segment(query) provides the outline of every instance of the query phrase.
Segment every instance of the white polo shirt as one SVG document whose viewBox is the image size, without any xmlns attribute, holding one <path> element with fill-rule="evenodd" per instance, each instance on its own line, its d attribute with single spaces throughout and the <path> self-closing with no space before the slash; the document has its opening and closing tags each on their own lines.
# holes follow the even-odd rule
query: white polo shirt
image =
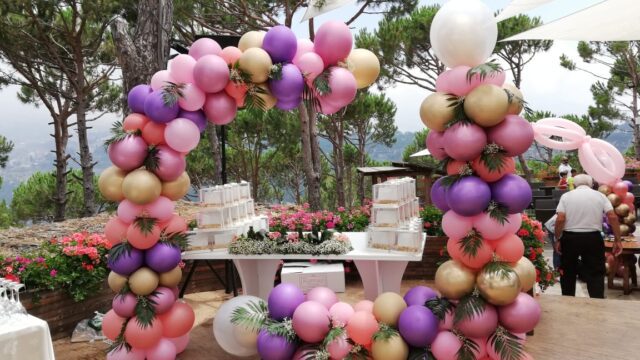
<svg viewBox="0 0 640 360">
<path fill-rule="evenodd" d="M 571 172 L 572 168 L 569 164 L 565 164 L 567 165 L 561 163 L 558 168 L 558 173 L 560 176 L 560 173 L 565 172 L 567 173 L 567 178 L 571 178 L 572 176 Z"/>
<path fill-rule="evenodd" d="M 564 228 L 565 231 L 580 232 L 602 231 L 602 218 L 604 213 L 614 210 L 612 205 L 605 195 L 584 185 L 562 195 L 557 208 L 557 213 L 566 213 L 566 220 Z"/>
</svg>

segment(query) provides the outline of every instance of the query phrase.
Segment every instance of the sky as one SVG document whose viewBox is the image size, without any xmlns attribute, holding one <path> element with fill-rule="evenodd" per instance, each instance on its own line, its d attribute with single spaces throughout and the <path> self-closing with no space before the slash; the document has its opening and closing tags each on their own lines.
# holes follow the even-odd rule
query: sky
<svg viewBox="0 0 640 360">
<path fill-rule="evenodd" d="M 547 110 L 559 115 L 571 113 L 580 114 L 585 113 L 592 100 L 589 88 L 595 80 L 594 76 L 578 71 L 569 71 L 559 66 L 559 56 L 564 53 L 578 60 L 576 49 L 577 42 L 567 41 L 556 41 L 549 52 L 537 55 L 532 62 L 527 65 L 523 74 L 522 89 L 525 99 L 534 110 Z M 11 86 L 0 90 L 0 133 L 17 143 L 15 151 L 27 150 L 19 146 L 26 139 L 40 139 L 44 142 L 50 142 L 49 113 L 42 107 L 38 108 L 30 104 L 21 104 L 16 95 L 17 88 Z M 399 85 L 385 90 L 387 96 L 397 104 L 396 124 L 400 131 L 417 131 L 424 128 L 418 114 L 420 103 L 430 93 L 416 86 L 406 85 Z M 526 13 L 533 16 L 540 16 L 544 22 L 549 22 L 601 1 L 599 0 L 557 0 Z M 316 29 L 326 20 L 348 20 L 359 8 L 353 4 L 319 16 L 316 20 Z M 365 14 L 352 24 L 354 34 L 363 27 L 374 31 L 381 16 Z M 299 23 L 304 11 L 295 14 L 293 29 L 299 37 L 308 37 L 307 23 Z M 119 119 L 119 115 L 113 114 L 102 118 L 93 124 L 94 128 L 107 129 L 112 122 Z M 506 0 L 485 0 L 486 4 L 494 10 L 499 10 L 510 2 Z M 422 0 L 419 5 L 428 5 L 445 1 Z M 507 80 L 511 77 L 508 73 Z"/>
</svg>

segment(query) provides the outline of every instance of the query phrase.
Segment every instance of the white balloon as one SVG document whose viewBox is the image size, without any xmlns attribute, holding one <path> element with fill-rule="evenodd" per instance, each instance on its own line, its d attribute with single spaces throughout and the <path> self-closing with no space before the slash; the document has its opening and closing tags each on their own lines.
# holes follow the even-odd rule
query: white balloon
<svg viewBox="0 0 640 360">
<path fill-rule="evenodd" d="M 234 329 L 236 326 L 231 323 L 232 312 L 237 308 L 246 306 L 247 303 L 252 302 L 257 303 L 265 301 L 255 296 L 242 295 L 231 299 L 224 303 L 217 311 L 214 319 L 213 328 L 214 336 L 221 348 L 230 354 L 243 357 L 252 356 L 257 354 L 257 345 L 252 346 L 243 346 L 236 338 Z M 242 342 L 247 345 L 247 342 Z"/>
<path fill-rule="evenodd" d="M 433 19 L 430 31 L 430 41 L 436 55 L 447 67 L 451 68 L 462 65 L 473 67 L 485 62 L 493 52 L 497 39 L 497 23 L 491 10 L 481 0 L 451 0 L 444 4 Z"/>
<path fill-rule="evenodd" d="M 235 325 L 233 329 L 234 336 L 238 344 L 244 347 L 251 348 L 257 348 L 258 331 L 257 333 L 243 326 L 239 326 Z"/>
</svg>

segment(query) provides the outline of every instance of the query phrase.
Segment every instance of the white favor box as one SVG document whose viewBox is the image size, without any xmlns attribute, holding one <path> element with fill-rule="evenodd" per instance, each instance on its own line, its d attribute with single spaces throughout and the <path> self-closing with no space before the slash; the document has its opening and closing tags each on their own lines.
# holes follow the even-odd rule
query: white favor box
<svg viewBox="0 0 640 360">
<path fill-rule="evenodd" d="M 251 197 L 251 184 L 245 181 L 241 181 L 239 184 L 240 192 L 240 198 L 243 199 L 250 199 Z"/>
<path fill-rule="evenodd" d="M 398 229 L 396 235 L 396 243 L 393 249 L 394 251 L 405 252 L 419 252 L 421 248 L 422 242 L 422 232 L 417 229 Z"/>
<path fill-rule="evenodd" d="M 392 250 L 396 245 L 397 241 L 397 235 L 394 229 L 385 230 L 373 229 L 369 228 L 367 232 L 367 248 L 371 250 L 376 251 L 388 252 Z"/>
<path fill-rule="evenodd" d="M 223 228 L 229 225 L 231 221 L 230 215 L 227 208 L 204 208 L 198 213 L 196 217 L 197 219 L 198 229 L 218 229 Z"/>
<path fill-rule="evenodd" d="M 209 206 L 218 206 L 222 207 L 226 203 L 225 192 L 223 188 L 216 186 L 217 187 L 204 188 L 199 191 L 200 202 Z"/>
<path fill-rule="evenodd" d="M 374 204 L 371 209 L 371 225 L 377 227 L 396 227 L 400 225 L 404 221 L 400 204 L 391 205 L 387 204 L 387 205 Z"/>
<path fill-rule="evenodd" d="M 345 292 L 345 286 L 344 268 L 342 263 L 320 263 L 312 264 L 308 262 L 297 262 L 295 263 L 285 263 L 281 272 L 281 281 L 294 284 L 304 291 L 305 293 L 316 287 L 327 287 L 336 292 Z"/>
<path fill-rule="evenodd" d="M 402 188 L 397 183 L 391 182 L 385 182 L 373 185 L 373 200 L 374 204 L 383 204 L 396 203 L 401 201 L 403 196 L 402 192 Z"/>
</svg>

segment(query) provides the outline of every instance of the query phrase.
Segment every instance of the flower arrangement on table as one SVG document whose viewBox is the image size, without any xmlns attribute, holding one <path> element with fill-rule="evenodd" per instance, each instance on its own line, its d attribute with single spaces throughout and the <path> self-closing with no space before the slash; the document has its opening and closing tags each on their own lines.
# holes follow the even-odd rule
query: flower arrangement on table
<svg viewBox="0 0 640 360">
<path fill-rule="evenodd" d="M 521 227 L 517 234 L 521 238 L 524 243 L 525 251 L 524 256 L 528 258 L 534 265 L 536 269 L 536 281 L 543 292 L 546 288 L 555 284 L 559 275 L 547 262 L 543 254 L 545 241 L 544 238 L 544 232 L 542 228 L 542 224 L 538 221 L 529 217 L 523 213 Z"/>
<path fill-rule="evenodd" d="M 432 205 L 428 205 L 420 210 L 420 216 L 423 222 L 424 231 L 427 236 L 443 236 L 445 235 L 442 229 L 442 221 L 443 213 L 439 209 Z"/>
<path fill-rule="evenodd" d="M 290 254 L 321 255 L 341 255 L 345 254 L 353 249 L 347 236 L 327 229 L 322 230 L 317 226 L 313 226 L 311 232 L 305 233 L 301 230 L 295 232 L 263 231 L 255 232 L 252 227 L 247 234 L 234 239 L 229 246 L 228 250 L 230 254 L 245 255 Z"/>
<path fill-rule="evenodd" d="M 311 231 L 314 227 L 322 229 L 331 229 L 342 232 L 361 232 L 366 230 L 370 220 L 371 201 L 365 200 L 364 205 L 359 207 L 354 207 L 348 210 L 343 207 L 339 207 L 335 212 L 326 210 L 314 212 L 307 211 L 310 205 L 306 203 L 301 206 L 295 206 L 275 205 L 268 209 L 266 214 L 269 218 L 269 227 L 271 231 L 283 233 L 295 231 Z"/>
<path fill-rule="evenodd" d="M 101 234 L 75 233 L 70 236 L 66 236 L 59 239 L 53 238 L 42 243 L 38 250 L 18 256 L 8 257 L 0 260 L 0 277 L 24 283 L 27 288 L 52 290 L 63 289 L 77 302 L 81 301 L 100 290 L 108 273 L 106 257 L 112 244 Z"/>
</svg>

